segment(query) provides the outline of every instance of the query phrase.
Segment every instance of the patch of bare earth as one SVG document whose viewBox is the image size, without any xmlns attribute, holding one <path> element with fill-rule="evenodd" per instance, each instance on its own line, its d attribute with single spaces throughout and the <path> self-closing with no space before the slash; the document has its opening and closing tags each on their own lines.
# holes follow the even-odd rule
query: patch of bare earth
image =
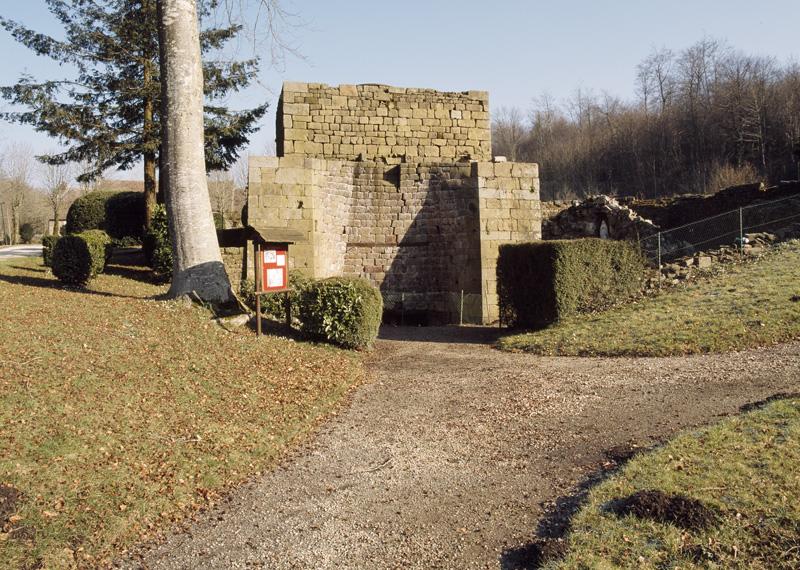
<svg viewBox="0 0 800 570">
<path fill-rule="evenodd" d="M 357 389 L 351 406 L 328 424 L 314 441 L 283 466 L 241 489 L 225 504 L 191 527 L 187 533 L 173 535 L 154 548 L 139 551 L 121 565 L 134 568 L 525 568 L 532 563 L 534 537 L 556 536 L 585 488 L 632 451 L 665 440 L 684 428 L 704 424 L 738 411 L 741 405 L 800 388 L 800 343 L 736 353 L 672 358 L 549 358 L 499 352 L 484 344 L 494 335 L 490 329 L 386 329 L 370 362 L 374 380 Z"/>
</svg>

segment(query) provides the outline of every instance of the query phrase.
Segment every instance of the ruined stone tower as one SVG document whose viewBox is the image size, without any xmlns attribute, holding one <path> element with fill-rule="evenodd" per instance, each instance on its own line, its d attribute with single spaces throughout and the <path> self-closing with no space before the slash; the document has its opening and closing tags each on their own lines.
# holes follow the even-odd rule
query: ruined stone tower
<svg viewBox="0 0 800 570">
<path fill-rule="evenodd" d="M 495 271 L 499 245 L 541 238 L 541 218 L 537 164 L 492 161 L 488 93 L 480 91 L 451 93 L 368 84 L 331 87 L 323 84 L 286 82 L 277 109 L 277 157 L 251 157 L 249 165 L 249 224 L 298 230 L 306 237 L 290 249 L 290 267 L 316 278 L 339 275 L 366 277 L 382 290 L 386 309 L 404 314 L 424 314 L 433 322 L 457 322 L 492 323 L 498 318 Z"/>
</svg>

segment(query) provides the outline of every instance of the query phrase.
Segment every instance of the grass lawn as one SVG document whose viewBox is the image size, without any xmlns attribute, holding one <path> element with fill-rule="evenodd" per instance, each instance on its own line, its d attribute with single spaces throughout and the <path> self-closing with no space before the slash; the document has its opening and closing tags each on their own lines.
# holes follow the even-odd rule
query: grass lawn
<svg viewBox="0 0 800 570">
<path fill-rule="evenodd" d="M 636 457 L 617 475 L 598 486 L 590 493 L 587 503 L 574 518 L 571 532 L 567 539 L 568 553 L 565 559 L 548 563 L 544 568 L 557 569 L 598 568 L 730 568 L 775 570 L 800 568 L 800 426 L 800 397 L 774 402 L 761 409 L 728 419 L 712 427 L 684 434 L 657 451 Z M 679 494 L 700 501 L 717 515 L 713 523 L 704 528 L 688 528 L 681 522 L 657 522 L 650 517 L 613 514 L 614 501 L 643 490 L 660 490 L 669 494 Z"/>
<path fill-rule="evenodd" d="M 757 261 L 732 267 L 726 272 L 708 279 L 696 281 L 680 289 L 672 289 L 654 297 L 641 299 L 600 313 L 574 316 L 543 330 L 511 335 L 500 339 L 498 345 L 501 349 L 547 355 L 596 355 L 619 356 L 624 355 L 657 356 L 727 351 L 772 344 L 800 337 L 800 242 L 795 241 L 780 246 Z"/>
<path fill-rule="evenodd" d="M 340 350 L 273 337 L 256 338 L 251 332 L 227 333 L 212 322 L 205 311 L 178 303 L 153 300 L 166 289 L 146 282 L 144 271 L 117 267 L 117 274 L 100 275 L 86 292 L 62 289 L 37 259 L 15 259 L 0 263 L 0 296 L 3 312 L 0 322 L 0 568 L 100 566 L 142 538 L 169 528 L 174 522 L 213 502 L 224 490 L 275 464 L 291 443 L 312 430 L 362 376 L 359 356 Z"/>
</svg>

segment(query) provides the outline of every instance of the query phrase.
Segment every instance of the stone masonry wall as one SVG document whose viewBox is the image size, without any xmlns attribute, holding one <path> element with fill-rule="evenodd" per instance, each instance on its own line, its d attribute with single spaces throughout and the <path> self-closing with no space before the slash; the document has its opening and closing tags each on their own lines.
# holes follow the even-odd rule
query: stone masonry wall
<svg viewBox="0 0 800 570">
<path fill-rule="evenodd" d="M 303 232 L 304 239 L 291 247 L 290 268 L 317 278 L 338 275 L 366 277 L 382 290 L 387 309 L 431 313 L 437 320 L 451 322 L 459 318 L 461 294 L 465 297 L 464 314 L 465 322 L 493 322 L 498 316 L 495 269 L 500 244 L 537 239 L 541 236 L 537 165 L 504 163 L 385 164 L 290 157 L 250 159 L 249 222 L 254 225 L 297 229 Z"/>
<path fill-rule="evenodd" d="M 429 89 L 400 88 L 383 85 L 343 85 L 333 87 L 316 83 L 295 83 L 285 82 L 278 105 L 277 148 L 279 156 L 301 155 L 307 157 L 350 160 L 399 159 L 437 162 L 462 159 L 491 160 L 491 143 L 488 96 L 485 91 L 441 92 Z"/>
<path fill-rule="evenodd" d="M 418 312 L 432 316 L 430 322 L 459 322 L 490 323 L 497 321 L 496 262 L 500 244 L 541 239 L 538 165 L 491 161 L 488 98 L 486 92 L 441 93 L 430 90 L 368 85 L 329 87 L 325 85 L 285 83 L 277 118 L 279 157 L 250 157 L 249 171 L 248 223 L 261 228 L 289 228 L 300 231 L 304 238 L 290 247 L 290 269 L 318 278 L 339 275 L 365 277 L 382 290 L 385 307 L 405 314 Z"/>
<path fill-rule="evenodd" d="M 495 322 L 499 317 L 499 311 L 497 291 L 496 269 L 500 246 L 504 244 L 525 242 L 541 239 L 541 209 L 538 165 L 534 163 L 521 163 L 500 162 L 496 163 L 473 163 L 473 172 L 478 182 L 482 295 L 484 322 Z"/>
</svg>

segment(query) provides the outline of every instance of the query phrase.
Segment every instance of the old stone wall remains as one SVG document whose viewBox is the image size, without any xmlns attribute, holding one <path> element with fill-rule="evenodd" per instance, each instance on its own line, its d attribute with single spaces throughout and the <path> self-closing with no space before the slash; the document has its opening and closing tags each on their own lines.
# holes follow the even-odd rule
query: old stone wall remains
<svg viewBox="0 0 800 570">
<path fill-rule="evenodd" d="M 344 85 L 332 87 L 324 84 L 286 82 L 278 106 L 277 150 L 279 156 L 301 155 L 307 157 L 350 160 L 379 158 L 432 161 L 468 159 L 491 160 L 491 144 L 488 93 L 482 91 L 442 92 L 429 89 L 402 88 L 383 85 Z"/>
<path fill-rule="evenodd" d="M 488 97 L 483 92 L 450 93 L 369 85 L 330 87 L 314 84 L 285 84 L 278 122 L 280 157 L 250 157 L 248 217 L 251 225 L 299 230 L 305 238 L 290 248 L 290 268 L 318 278 L 337 275 L 365 277 L 381 289 L 387 309 L 402 314 L 425 313 L 432 322 L 457 322 L 463 316 L 465 322 L 489 323 L 497 320 L 496 261 L 500 244 L 541 239 L 538 165 L 489 161 Z M 433 140 L 448 141 L 442 145 L 428 144 Z M 367 130 L 368 126 L 387 127 L 382 130 Z M 385 136 L 386 145 L 375 140 Z M 437 138 L 449 133 L 451 138 Z"/>
</svg>

